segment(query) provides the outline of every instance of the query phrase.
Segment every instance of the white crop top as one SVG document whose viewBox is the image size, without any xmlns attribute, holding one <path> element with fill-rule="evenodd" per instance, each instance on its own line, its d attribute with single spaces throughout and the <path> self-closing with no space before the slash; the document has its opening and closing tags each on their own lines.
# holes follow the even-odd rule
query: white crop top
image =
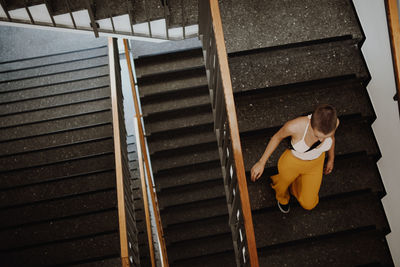
<svg viewBox="0 0 400 267">
<path fill-rule="evenodd" d="M 312 160 L 318 158 L 323 152 L 327 151 L 331 148 L 332 144 L 332 138 L 330 137 L 326 138 L 319 146 L 309 151 L 310 147 L 305 143 L 305 137 L 309 127 L 311 116 L 312 115 L 308 115 L 309 120 L 305 129 L 302 139 L 295 144 L 291 143 L 293 148 L 291 151 L 294 156 L 303 160 Z"/>
</svg>

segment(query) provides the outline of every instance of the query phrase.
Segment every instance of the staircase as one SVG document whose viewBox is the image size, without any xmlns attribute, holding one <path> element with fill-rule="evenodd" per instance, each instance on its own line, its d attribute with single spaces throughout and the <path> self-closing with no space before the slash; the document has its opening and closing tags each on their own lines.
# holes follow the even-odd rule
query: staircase
<svg viewBox="0 0 400 267">
<path fill-rule="evenodd" d="M 260 158 L 270 138 L 285 122 L 298 116 L 311 113 L 318 103 L 330 103 L 337 108 L 341 123 L 336 134 L 336 156 L 334 172 L 324 178 L 320 193 L 320 204 L 312 211 L 304 210 L 292 197 L 290 214 L 282 214 L 277 208 L 269 176 L 277 173 L 276 167 L 279 156 L 286 149 L 287 144 L 282 143 L 268 161 L 264 175 L 255 183 L 247 179 L 260 266 L 312 266 L 327 265 L 332 266 L 373 264 L 394 265 L 384 236 L 390 231 L 381 202 L 385 192 L 376 164 L 381 155 L 371 128 L 375 115 L 365 87 L 371 78 L 360 50 L 364 37 L 351 0 L 320 1 L 269 1 L 265 3 L 223 0 L 219 1 L 236 106 L 246 172 L 249 179 L 251 166 Z"/>
<path fill-rule="evenodd" d="M 14 52 L 22 45 L 5 36 L 3 40 L 9 48 L 8 60 L 0 63 L 0 218 L 0 261 L 2 266 L 53 266 L 57 265 L 92 266 L 121 266 L 121 256 L 116 178 L 113 125 L 109 71 L 109 58 L 106 40 L 98 40 L 93 44 L 86 44 L 81 36 L 63 35 L 70 41 L 76 37 L 75 44 L 80 42 L 84 49 L 67 50 L 68 46 L 62 44 L 62 39 L 56 41 L 52 39 L 41 47 L 27 48 L 20 53 L 33 48 L 39 57 L 26 57 Z M 129 217 L 128 230 L 131 247 L 129 253 L 133 264 L 139 264 L 137 241 L 137 230 L 134 219 Z M 126 207 L 127 216 L 135 216 L 130 202 Z M 126 201 L 133 197 L 127 190 Z M 122 125 L 120 136 L 124 135 L 125 129 Z"/>
<path fill-rule="evenodd" d="M 213 119 L 207 82 L 201 48 L 192 49 L 150 56 L 139 57 L 135 62 L 136 73 L 150 154 L 159 203 L 162 223 L 163 223 L 169 263 L 172 266 L 234 266 L 235 262 L 230 229 L 228 225 L 228 214 L 216 140 L 213 128 Z"/>
<path fill-rule="evenodd" d="M 53 1 L 39 0 L 28 1 L 22 0 L 2 0 L 0 4 L 3 10 L 0 14 L 0 20 L 18 23 L 39 25 L 62 28 L 83 30 L 86 31 L 93 31 L 96 37 L 101 33 L 112 33 L 121 35 L 147 37 L 154 38 L 174 40 L 184 39 L 198 36 L 198 30 L 197 26 L 198 16 L 198 0 L 114 0 L 110 1 L 92 0 L 57 0 Z"/>
</svg>

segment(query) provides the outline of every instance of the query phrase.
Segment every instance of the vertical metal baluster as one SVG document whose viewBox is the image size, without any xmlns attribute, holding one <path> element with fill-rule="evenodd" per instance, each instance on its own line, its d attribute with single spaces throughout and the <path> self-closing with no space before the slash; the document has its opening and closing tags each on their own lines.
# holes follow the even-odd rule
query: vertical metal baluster
<svg viewBox="0 0 400 267">
<path fill-rule="evenodd" d="M 91 0 L 86 0 L 86 7 L 88 11 L 91 23 L 91 27 L 94 33 L 96 38 L 100 36 L 99 35 L 97 25 L 96 23 L 94 14 L 91 3 Z"/>
<path fill-rule="evenodd" d="M 52 16 L 53 11 L 51 5 L 48 0 L 45 0 L 45 5 L 47 9 L 51 19 L 53 26 L 56 27 L 56 25 L 53 15 Z"/>
<path fill-rule="evenodd" d="M 67 8 L 68 12 L 70 15 L 74 28 L 77 29 L 77 28 L 72 12 L 70 6 L 69 0 L 65 0 L 65 4 Z"/>
<path fill-rule="evenodd" d="M 31 23 L 31 24 L 35 24 L 34 20 L 30 11 L 27 5 L 27 3 L 28 5 L 27 0 L 25 0 L 24 3 L 25 10 L 26 10 L 30 19 Z"/>
<path fill-rule="evenodd" d="M 8 21 L 12 21 L 10 14 L 9 14 L 7 5 L 5 1 L 6 0 L 0 0 L 0 4 L 2 7 L 7 17 Z"/>
</svg>

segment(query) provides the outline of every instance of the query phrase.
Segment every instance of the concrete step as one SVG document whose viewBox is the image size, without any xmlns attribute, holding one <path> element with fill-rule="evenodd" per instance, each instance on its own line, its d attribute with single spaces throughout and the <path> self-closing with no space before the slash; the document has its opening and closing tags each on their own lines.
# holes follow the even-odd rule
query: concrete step
<svg viewBox="0 0 400 267">
<path fill-rule="evenodd" d="M 88 127 L 99 125 L 103 125 L 111 122 L 111 114 L 110 107 L 105 108 L 105 109 L 97 111 L 80 114 L 64 117 L 57 118 L 55 119 L 28 124 L 20 125 L 16 125 L 12 127 L 3 128 L 0 137 L 0 142 L 14 140 L 31 137 L 42 135 L 46 135 L 52 133 L 59 133 L 74 129 L 78 129 Z"/>
<path fill-rule="evenodd" d="M 234 250 L 226 252 L 205 255 L 207 256 L 193 258 L 191 259 L 175 261 L 173 266 L 186 267 L 184 266 L 201 267 L 206 266 L 210 267 L 231 266 L 236 266 L 235 255 Z"/>
<path fill-rule="evenodd" d="M 107 55 L 108 51 L 106 46 L 101 46 L 97 47 L 84 49 L 68 52 L 53 54 L 48 55 L 44 56 L 35 57 L 18 60 L 4 62 L 0 62 L 0 73 L 8 72 L 18 70 L 25 70 L 38 67 L 43 67 L 62 64 L 68 62 L 73 62 L 83 60 L 81 59 L 95 58 Z"/>
<path fill-rule="evenodd" d="M 43 202 L 33 203 L 26 205 L 4 209 L 0 210 L 3 219 L 0 223 L 0 229 L 41 222 L 72 216 L 76 216 L 109 209 L 115 209 L 117 200 L 115 188 L 110 190 L 99 191 L 86 194 L 76 195 L 69 197 L 55 199 Z"/>
<path fill-rule="evenodd" d="M 313 0 L 296 0 L 284 3 L 278 0 L 273 0 L 266 3 L 263 1 L 253 1 L 250 3 L 237 0 L 224 0 L 219 2 L 220 6 L 223 29 L 228 53 L 275 46 L 318 40 L 322 39 L 349 36 L 354 39 L 361 40 L 363 36 L 354 7 L 351 2 L 344 0 L 339 0 L 329 1 L 327 0 L 319 1 L 317 6 Z"/>
<path fill-rule="evenodd" d="M 194 202 L 182 205 L 170 207 L 164 209 L 160 211 L 163 225 L 163 227 L 168 227 L 168 225 L 187 222 L 205 219 L 210 218 L 217 216 L 228 215 L 228 210 L 225 197 L 221 197 L 219 198 L 212 199 L 196 202 Z"/>
<path fill-rule="evenodd" d="M 137 77 L 140 77 L 153 74 L 166 72 L 171 71 L 183 70 L 189 68 L 204 66 L 202 48 L 196 48 L 174 52 L 159 54 L 158 55 L 144 56 L 135 59 L 135 69 Z"/>
<path fill-rule="evenodd" d="M 79 158 L 87 157 L 100 154 L 113 152 L 114 143 L 112 137 L 108 137 L 106 138 L 69 145 L 53 148 L 20 154 L 1 157 L 2 165 L 0 168 L 0 173 L 7 172 L 19 169 L 49 165 L 55 163 L 63 162 Z"/>
<path fill-rule="evenodd" d="M 170 14 L 169 21 L 169 26 L 172 27 L 179 27 L 198 24 L 198 0 L 192 0 L 183 2 L 179 0 L 169 0 L 168 3 L 169 10 Z M 182 10 L 182 3 L 184 3 L 184 7 Z"/>
<path fill-rule="evenodd" d="M 208 124 L 213 123 L 213 117 L 211 109 L 211 105 L 207 104 L 202 106 L 193 107 L 185 109 L 171 111 L 167 113 L 150 115 L 144 117 L 145 130 L 147 135 L 157 133 L 170 131 L 180 129 Z"/>
<path fill-rule="evenodd" d="M 213 143 L 209 143 L 179 148 L 177 149 L 159 152 L 151 156 L 152 166 L 153 172 L 155 172 L 189 165 L 193 165 L 219 159 L 218 147 L 216 142 L 211 142 Z"/>
<path fill-rule="evenodd" d="M 2 178 L 0 181 L 0 188 L 4 189 L 46 182 L 55 181 L 61 179 L 88 174 L 95 172 L 114 170 L 115 166 L 115 161 L 113 152 L 109 152 L 85 157 L 72 159 L 67 161 L 27 168 L 13 170 L 1 174 Z"/>
<path fill-rule="evenodd" d="M 200 67 L 179 71 L 167 72 L 162 74 L 142 76 L 141 78 L 137 79 L 137 83 L 139 88 L 139 92 L 141 97 L 153 95 L 175 91 L 182 91 L 182 92 L 186 89 L 190 89 L 194 87 L 204 86 L 208 85 L 206 74 L 204 66 Z"/>
<path fill-rule="evenodd" d="M 102 87 L 88 90 L 69 93 L 60 95 L 52 96 L 48 96 L 31 100 L 27 100 L 5 104 L 0 104 L 0 116 L 16 114 L 25 112 L 42 110 L 52 108 L 59 107 L 75 103 L 85 102 L 101 98 L 106 98 L 110 97 L 111 91 L 109 87 Z"/>
<path fill-rule="evenodd" d="M 96 266 L 103 267 L 111 267 L 115 266 L 120 265 L 122 264 L 121 260 L 119 257 L 115 257 L 115 258 L 102 259 L 98 260 L 92 260 L 89 262 L 83 263 L 73 264 L 70 266 L 79 267 L 92 267 Z"/>
<path fill-rule="evenodd" d="M 340 115 L 346 115 L 359 113 L 366 117 L 376 117 L 366 89 L 360 82 L 346 80 L 329 83 L 298 86 L 297 88 L 268 90 L 262 89 L 236 95 L 235 98 L 237 115 L 240 131 L 250 131 L 265 128 L 283 125 L 286 121 L 296 118 L 300 114 L 311 114 L 315 106 L 321 103 L 327 103 L 332 104 Z"/>
<path fill-rule="evenodd" d="M 1 88 L 0 93 L 15 91 L 24 89 L 25 90 L 30 89 L 62 83 L 65 83 L 78 80 L 85 79 L 107 75 L 109 74 L 108 62 L 103 65 L 92 67 L 85 68 L 81 69 L 76 69 L 72 71 L 46 75 L 35 77 L 17 80 L 2 82 L 0 84 Z"/>
<path fill-rule="evenodd" d="M 312 240 L 308 240 L 301 243 L 289 244 L 283 247 L 272 249 L 262 250 L 258 252 L 260 266 L 286 266 L 290 267 L 301 266 L 359 266 L 363 265 L 372 266 L 394 266 L 387 243 L 384 236 L 380 231 L 372 230 L 367 230 L 352 232 L 346 232 L 325 237 L 320 239 Z"/>
<path fill-rule="evenodd" d="M 135 24 L 142 23 L 150 21 L 164 18 L 164 8 L 161 1 L 157 0 L 138 0 L 133 3 L 133 15 L 135 23 Z"/>
<path fill-rule="evenodd" d="M 36 66 L 36 67 L 13 70 L 5 72 L 0 72 L 0 82 L 17 81 L 23 79 L 27 79 L 35 77 L 42 77 L 48 75 L 52 75 L 60 73 L 64 73 L 69 71 L 73 71 L 79 69 L 83 69 L 92 68 L 108 64 L 108 56 L 105 52 L 105 54 L 98 56 L 90 58 L 85 57 L 81 59 L 65 62 L 54 64 L 42 66 Z"/>
<path fill-rule="evenodd" d="M 258 51 L 235 56 L 229 58 L 229 64 L 232 80 L 232 84 L 234 92 L 239 92 L 263 88 L 268 88 L 292 84 L 301 83 L 346 76 L 354 76 L 363 80 L 369 79 L 369 74 L 362 55 L 357 45 L 353 40 L 340 41 L 300 46 Z"/>
<path fill-rule="evenodd" d="M 74 176 L 56 180 L 48 181 L 27 186 L 12 188 L 7 190 L 3 190 L 0 197 L 1 201 L 0 208 L 4 208 L 37 202 L 50 200 L 56 198 L 67 197 L 101 190 L 105 190 L 115 188 L 115 170 L 109 170 Z"/>
<path fill-rule="evenodd" d="M 14 103 L 20 101 L 24 101 L 38 99 L 45 97 L 54 96 L 59 96 L 64 95 L 75 92 L 79 92 L 87 90 L 92 90 L 94 89 L 108 87 L 110 83 L 108 74 L 104 74 L 103 76 L 99 76 L 85 79 L 75 80 L 68 82 L 62 83 L 58 83 L 46 86 L 41 86 L 25 90 L 20 90 L 2 93 L 0 95 L 0 103 L 3 104 L 10 103 Z"/>
<path fill-rule="evenodd" d="M 96 236 L 92 236 L 78 239 L 66 240 L 62 242 L 35 247 L 26 248 L 22 250 L 10 251 L 0 253 L 0 261 L 7 266 L 27 266 L 31 265 L 36 266 L 41 266 L 65 264 L 72 264 L 78 262 L 86 262 L 95 259 L 111 257 L 111 258 L 120 253 L 119 235 L 117 231 L 110 233 L 104 233 Z M 110 261 L 106 260 L 107 264 L 113 264 L 119 260 L 115 260 Z M 75 255 L 72 258 L 71 255 Z"/>
<path fill-rule="evenodd" d="M 386 193 L 382 183 L 378 169 L 374 161 L 364 153 L 359 153 L 335 157 L 335 164 L 333 172 L 329 175 L 324 175 L 319 195 L 321 198 L 325 197 L 365 190 L 370 190 L 382 196 Z M 270 186 L 271 183 L 270 176 L 277 173 L 277 168 L 267 168 L 262 177 L 255 182 L 253 182 L 248 179 L 248 188 L 252 210 L 255 210 L 272 207 L 276 206 L 275 192 Z M 250 174 L 246 175 L 249 179 Z"/>
<path fill-rule="evenodd" d="M 380 156 L 380 152 L 368 120 L 356 116 L 349 118 L 342 118 L 341 122 L 335 135 L 336 142 L 335 151 L 336 156 L 341 155 L 364 151 L 369 155 L 373 156 L 377 160 Z M 246 172 L 250 170 L 253 164 L 257 162 L 263 153 L 270 138 L 280 129 L 278 128 L 267 130 L 263 130 L 256 133 L 250 134 L 243 136 L 242 141 L 243 154 Z M 285 149 L 286 150 L 288 146 L 286 142 L 282 142 L 268 160 L 267 166 L 276 166 L 278 159 Z"/>
<path fill-rule="evenodd" d="M 38 246 L 45 243 L 61 241 L 65 239 L 74 239 L 90 235 L 95 235 L 100 233 L 114 231 L 118 230 L 118 213 L 116 209 L 113 209 L 93 214 L 83 215 L 62 220 L 49 221 L 41 223 L 18 227 L 6 231 L 0 232 L 0 236 L 3 241 L 0 245 L 0 250 L 14 250 L 22 247 L 31 246 Z M 79 227 L 71 227 L 71 225 L 79 225 Z"/>
<path fill-rule="evenodd" d="M 222 173 L 219 159 L 200 164 L 186 166 L 168 170 L 162 171 L 157 172 L 154 177 L 157 188 L 161 190 L 177 186 L 178 185 L 182 186 L 197 183 L 219 179 L 222 179 Z"/>
<path fill-rule="evenodd" d="M 354 193 L 327 198 L 321 198 L 319 203 L 316 208 L 311 211 L 305 210 L 296 203 L 291 205 L 291 210 L 289 214 L 282 214 L 277 207 L 270 209 L 257 212 L 253 212 L 253 220 L 257 246 L 259 248 L 271 246 L 308 238 L 361 228 L 370 227 L 376 227 L 377 229 L 387 231 L 389 228 L 380 199 L 371 192 L 367 192 Z"/>
<path fill-rule="evenodd" d="M 174 131 L 170 131 L 162 133 L 155 133 L 147 137 L 149 148 L 151 154 L 156 152 L 161 151 L 172 149 L 176 149 L 180 147 L 199 144 L 212 142 L 216 140 L 216 137 L 213 131 L 213 123 L 210 123 L 197 126 L 184 128 L 185 129 L 178 129 Z"/>
<path fill-rule="evenodd" d="M 144 115 L 163 112 L 191 107 L 202 105 L 211 104 L 211 102 L 208 87 L 206 86 L 202 86 L 200 87 L 196 87 L 192 89 L 188 89 L 183 91 L 172 92 L 164 95 L 163 94 L 157 95 L 158 97 L 151 98 L 147 97 L 141 99 L 142 110 Z"/>
<path fill-rule="evenodd" d="M 219 177 L 219 179 L 193 184 L 181 186 L 165 189 L 160 190 L 157 194 L 160 208 L 165 208 L 171 206 L 179 205 L 192 202 L 205 200 L 225 196 L 225 192 L 224 188 L 223 179 Z"/>
<path fill-rule="evenodd" d="M 1 116 L 0 121 L 0 128 L 6 128 L 25 125 L 35 123 L 43 123 L 44 121 L 48 121 L 52 120 L 81 115 L 79 114 L 92 113 L 97 111 L 101 111 L 111 108 L 111 101 L 109 97 L 105 96 L 101 97 L 97 97 L 97 98 L 82 102 L 76 102 L 59 106 L 46 108 L 41 110 L 35 110 L 27 112 L 14 114 L 10 115 Z"/>
<path fill-rule="evenodd" d="M 231 231 L 228 223 L 229 221 L 229 216 L 225 215 L 223 216 L 215 217 L 203 220 L 180 224 L 173 225 L 169 225 L 166 231 L 166 240 L 168 244 L 172 244 L 177 242 L 188 241 L 192 239 L 203 238 L 209 236 L 227 233 Z"/>
<path fill-rule="evenodd" d="M 173 263 L 174 261 L 179 260 L 188 259 L 196 257 L 205 256 L 211 254 L 233 251 L 232 234 L 230 233 L 224 233 L 226 234 L 217 235 L 209 237 L 201 238 L 193 240 L 185 241 L 180 242 L 168 247 L 167 251 L 169 260 Z"/>
<path fill-rule="evenodd" d="M 78 143 L 101 138 L 112 137 L 112 124 L 104 124 L 98 126 L 75 129 L 68 131 L 45 135 L 38 136 L 29 138 L 18 139 L 13 141 L 3 142 L 0 143 L 0 157 L 8 155 L 12 155 L 40 150 L 69 145 L 78 142 Z"/>
</svg>

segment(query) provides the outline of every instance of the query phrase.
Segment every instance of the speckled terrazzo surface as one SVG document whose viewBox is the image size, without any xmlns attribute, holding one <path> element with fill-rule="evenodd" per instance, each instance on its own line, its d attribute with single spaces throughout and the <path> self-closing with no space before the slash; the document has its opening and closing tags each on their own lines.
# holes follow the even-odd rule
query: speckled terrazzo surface
<svg viewBox="0 0 400 267">
<path fill-rule="evenodd" d="M 257 0 L 244 1 L 238 0 L 219 0 L 225 39 L 228 53 L 275 46 L 347 35 L 351 35 L 355 38 L 361 38 L 362 35 L 350 1 L 346 0 L 267 0 L 269 1 Z"/>
</svg>

